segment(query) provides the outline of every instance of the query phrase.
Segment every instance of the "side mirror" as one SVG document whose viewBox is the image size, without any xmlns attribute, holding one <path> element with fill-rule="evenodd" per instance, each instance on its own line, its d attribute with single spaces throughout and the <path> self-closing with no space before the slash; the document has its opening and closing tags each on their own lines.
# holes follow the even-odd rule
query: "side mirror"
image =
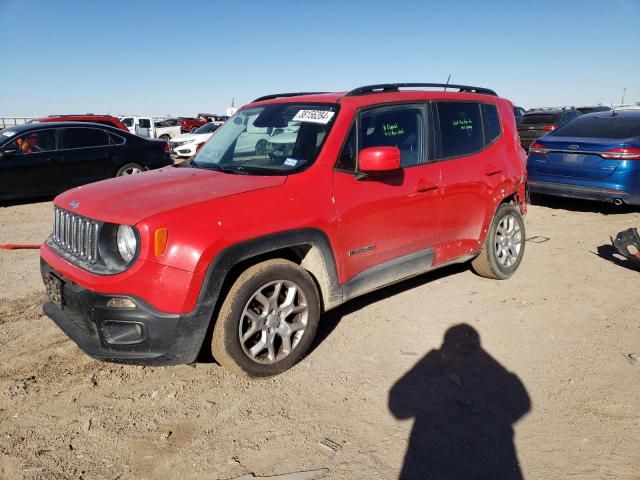
<svg viewBox="0 0 640 480">
<path fill-rule="evenodd" d="M 401 168 L 400 157 L 400 151 L 398 147 L 383 146 L 366 148 L 360 151 L 358 157 L 358 170 L 363 173 L 368 174 L 375 174 L 386 173 L 396 171 Z"/>
</svg>

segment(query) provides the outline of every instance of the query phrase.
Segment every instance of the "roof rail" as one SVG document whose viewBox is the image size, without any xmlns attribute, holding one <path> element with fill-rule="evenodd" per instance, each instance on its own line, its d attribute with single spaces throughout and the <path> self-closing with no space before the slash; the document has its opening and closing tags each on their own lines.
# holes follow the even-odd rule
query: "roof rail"
<svg viewBox="0 0 640 480">
<path fill-rule="evenodd" d="M 306 95 L 323 94 L 328 92 L 297 92 L 293 93 L 285 93 L 266 95 L 258 98 L 254 100 L 250 103 L 254 103 L 260 101 L 269 100 L 277 98 L 290 97 Z"/>
<path fill-rule="evenodd" d="M 370 85 L 356 88 L 347 93 L 346 96 L 354 96 L 377 93 L 388 92 L 397 92 L 400 88 L 419 87 L 428 87 L 445 88 L 443 89 L 451 88 L 458 89 L 458 92 L 476 93 L 497 96 L 496 92 L 490 89 L 479 87 L 453 84 L 431 83 L 391 83 L 389 84 L 382 84 Z"/>
</svg>

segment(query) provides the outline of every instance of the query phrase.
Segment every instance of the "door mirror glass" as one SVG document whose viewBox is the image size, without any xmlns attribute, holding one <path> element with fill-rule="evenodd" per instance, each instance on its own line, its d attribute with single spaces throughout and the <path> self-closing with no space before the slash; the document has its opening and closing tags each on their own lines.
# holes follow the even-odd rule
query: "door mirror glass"
<svg viewBox="0 0 640 480">
<path fill-rule="evenodd" d="M 399 147 L 382 146 L 365 148 L 359 152 L 358 161 L 358 170 L 364 173 L 371 174 L 391 172 L 399 170 L 401 166 L 400 157 L 400 151 Z"/>
</svg>

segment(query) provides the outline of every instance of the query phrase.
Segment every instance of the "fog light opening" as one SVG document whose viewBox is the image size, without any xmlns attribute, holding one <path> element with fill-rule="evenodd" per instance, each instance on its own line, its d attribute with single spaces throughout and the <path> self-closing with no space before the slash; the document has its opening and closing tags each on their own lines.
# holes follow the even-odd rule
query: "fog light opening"
<svg viewBox="0 0 640 480">
<path fill-rule="evenodd" d="M 107 303 L 107 307 L 111 308 L 115 308 L 130 309 L 136 308 L 136 304 L 133 300 L 126 298 L 121 298 L 115 297 L 109 299 Z"/>
<path fill-rule="evenodd" d="M 108 320 L 102 323 L 102 329 L 106 342 L 113 345 L 130 345 L 143 342 L 145 339 L 145 331 L 143 325 L 137 322 L 129 322 L 110 320 Z"/>
</svg>

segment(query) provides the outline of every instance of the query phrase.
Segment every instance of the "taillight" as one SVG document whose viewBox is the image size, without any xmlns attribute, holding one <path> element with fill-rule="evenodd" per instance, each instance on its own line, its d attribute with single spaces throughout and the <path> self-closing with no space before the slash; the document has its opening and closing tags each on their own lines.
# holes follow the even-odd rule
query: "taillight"
<svg viewBox="0 0 640 480">
<path fill-rule="evenodd" d="M 609 149 L 601 153 L 600 156 L 606 159 L 631 160 L 640 160 L 640 148 L 619 147 L 617 148 Z"/>
<path fill-rule="evenodd" d="M 163 152 L 169 154 L 170 152 L 170 147 L 168 142 L 165 142 L 163 149 Z"/>
<path fill-rule="evenodd" d="M 538 142 L 535 142 L 529 146 L 529 154 L 544 154 L 548 153 L 551 149 L 545 148 L 542 144 Z"/>
<path fill-rule="evenodd" d="M 552 131 L 556 129 L 555 125 L 547 125 L 542 128 L 542 130 L 547 131 Z"/>
</svg>

